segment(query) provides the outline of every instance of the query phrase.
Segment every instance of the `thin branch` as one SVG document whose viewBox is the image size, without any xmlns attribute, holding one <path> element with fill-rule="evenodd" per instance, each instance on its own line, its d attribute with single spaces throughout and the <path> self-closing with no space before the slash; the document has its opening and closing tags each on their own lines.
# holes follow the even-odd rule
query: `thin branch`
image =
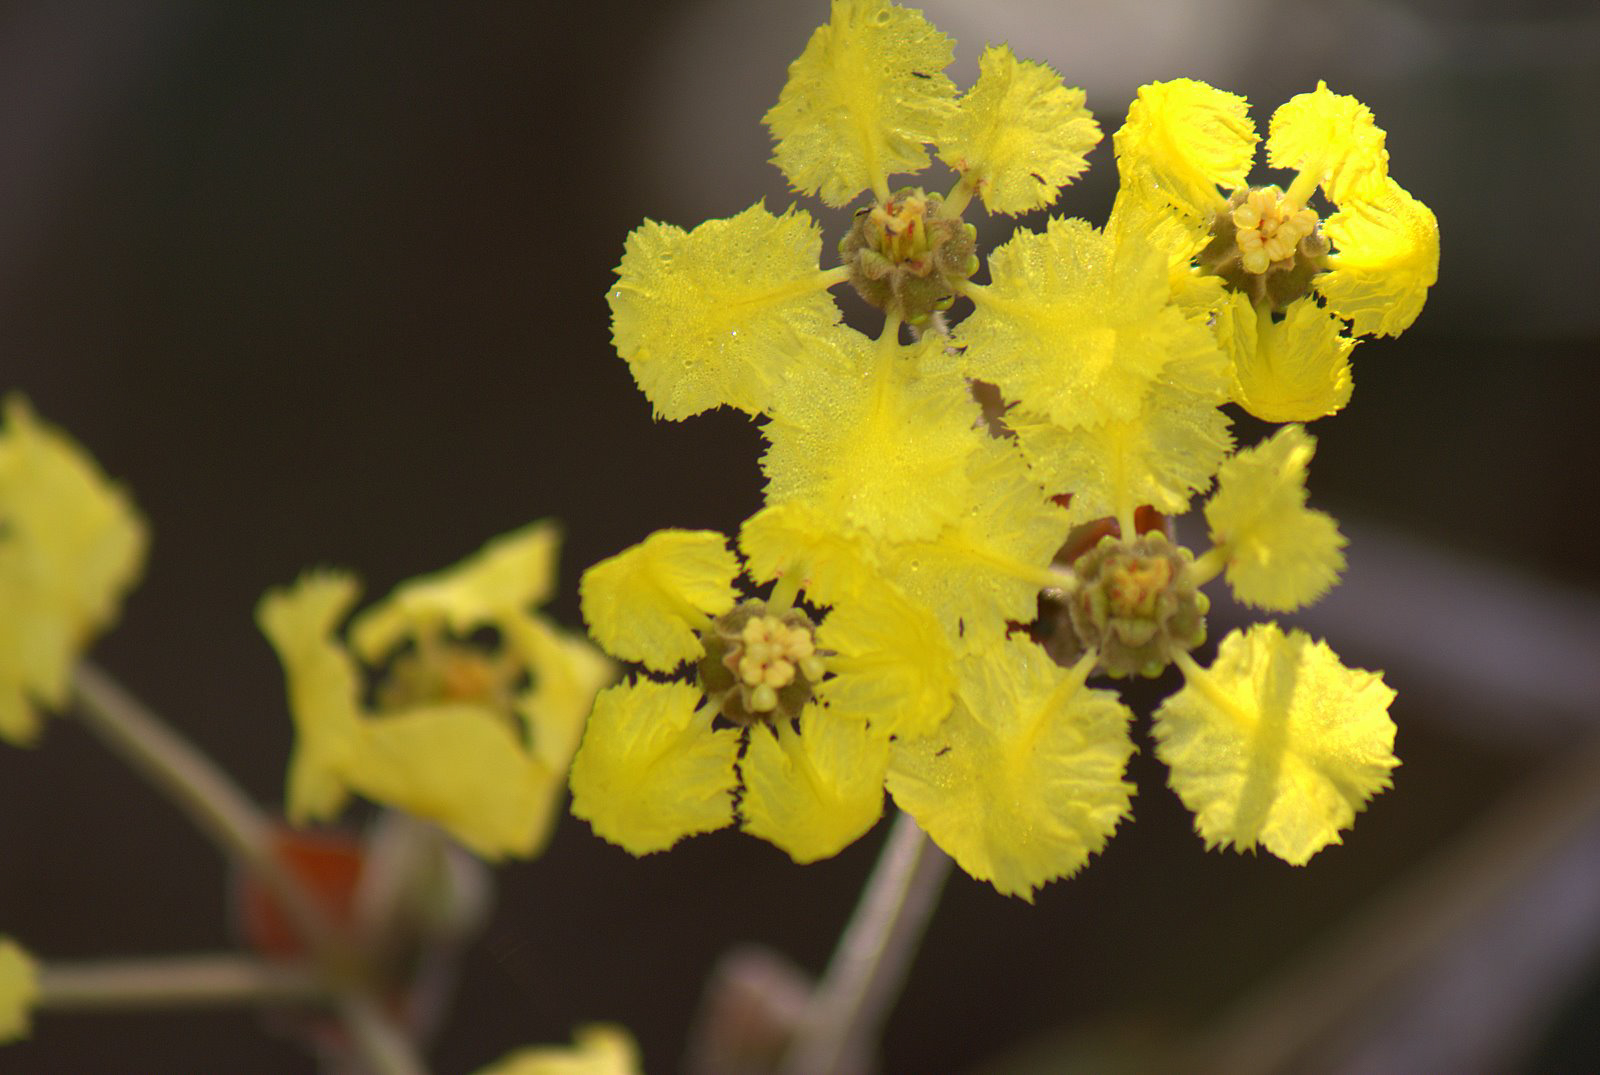
<svg viewBox="0 0 1600 1075">
<path fill-rule="evenodd" d="M 845 1075 L 868 1070 L 872 1051 L 888 1013 L 899 994 L 952 860 L 932 844 L 910 815 L 899 813 L 854 913 L 814 994 L 788 1051 L 782 1070 L 786 1075 L 816 1075 L 823 1072 Z"/>
<path fill-rule="evenodd" d="M 327 990 L 306 967 L 272 963 L 250 956 L 228 953 L 68 963 L 46 962 L 39 970 L 39 1007 L 58 1010 L 105 1010 L 134 1008 L 233 1006 L 267 1003 L 312 1002 L 327 999 Z"/>
</svg>

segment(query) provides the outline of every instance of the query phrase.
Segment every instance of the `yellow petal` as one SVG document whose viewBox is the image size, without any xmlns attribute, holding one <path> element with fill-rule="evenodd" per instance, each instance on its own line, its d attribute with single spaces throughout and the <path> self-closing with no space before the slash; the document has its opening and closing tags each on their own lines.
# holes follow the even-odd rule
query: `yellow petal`
<svg viewBox="0 0 1600 1075">
<path fill-rule="evenodd" d="M 539 617 L 528 616 L 509 621 L 510 639 L 532 679 L 530 690 L 517 700 L 516 709 L 531 740 L 531 751 L 554 771 L 565 772 L 582 735 L 583 726 L 598 690 L 617 679 L 617 666 L 584 638 L 556 629 Z"/>
<path fill-rule="evenodd" d="M 296 728 L 296 741 L 288 773 L 287 815 L 296 824 L 334 817 L 346 803 L 348 771 L 362 744 L 361 677 L 351 657 L 333 634 L 357 598 L 357 584 L 350 575 L 332 572 L 313 572 L 303 575 L 291 588 L 268 591 L 255 610 L 258 625 L 276 650 L 284 667 L 291 714 Z"/>
<path fill-rule="evenodd" d="M 1387 174 L 1388 154 L 1385 148 L 1385 133 L 1376 126 L 1369 108 L 1351 96 L 1333 94 L 1321 80 L 1315 91 L 1296 95 L 1277 109 L 1269 125 L 1268 162 L 1273 168 L 1293 169 L 1313 175 L 1331 200 L 1341 206 L 1347 197 L 1365 185 L 1382 180 Z"/>
<path fill-rule="evenodd" d="M 737 593 L 732 583 L 740 568 L 723 535 L 712 531 L 661 530 L 636 545 L 587 569 L 579 583 L 581 610 L 592 635 L 608 652 L 660 672 L 669 671 L 684 661 L 697 659 L 705 653 L 695 629 L 733 608 Z"/>
<path fill-rule="evenodd" d="M 1258 137 L 1248 115 L 1248 102 L 1243 98 L 1188 78 L 1143 85 L 1129 110 L 1127 121 L 1113 139 L 1123 186 L 1157 190 L 1171 204 L 1197 223 L 1206 224 L 1224 202 L 1217 189 L 1234 190 L 1246 186 Z"/>
<path fill-rule="evenodd" d="M 1059 668 L 1034 644 L 1011 641 L 963 662 L 960 701 L 937 735 L 895 744 L 887 785 L 892 796 L 967 873 L 1004 893 L 1030 900 L 1035 887 L 1073 873 L 1102 848 L 1128 808 L 1133 786 L 1122 778 L 1133 747 L 1128 731 L 1131 713 L 1112 692 L 1084 687 L 1091 659 L 1070 671 Z"/>
<path fill-rule="evenodd" d="M 739 541 L 751 578 L 765 582 L 795 572 L 803 579 L 802 587 L 814 603 L 830 606 L 849 599 L 877 577 L 878 566 L 867 536 L 858 532 L 842 533 L 832 519 L 802 501 L 768 506 L 751 517 L 742 525 Z"/>
<path fill-rule="evenodd" d="M 1342 551 L 1346 541 L 1329 515 L 1306 507 L 1306 472 L 1316 441 L 1299 426 L 1285 426 L 1266 441 L 1238 453 L 1220 468 L 1217 491 L 1204 508 L 1212 542 L 1227 551 L 1226 578 L 1239 600 L 1261 608 L 1286 612 L 1317 600 L 1335 584 L 1346 563 Z"/>
<path fill-rule="evenodd" d="M 481 550 L 448 569 L 402 583 L 385 599 L 356 617 L 349 634 L 355 651 L 371 662 L 379 659 L 405 638 L 420 629 L 443 625 L 463 636 L 481 625 L 492 624 L 547 601 L 554 587 L 557 554 L 561 538 L 559 525 L 549 519 L 492 539 Z"/>
<path fill-rule="evenodd" d="M 740 763 L 746 789 L 740 805 L 744 830 L 779 846 L 800 864 L 830 857 L 871 829 L 882 813 L 884 776 L 888 763 L 888 735 L 869 729 L 864 722 L 846 720 L 810 705 L 801 716 L 798 733 L 786 721 L 775 727 L 753 727 L 747 749 Z"/>
<path fill-rule="evenodd" d="M 572 814 L 589 821 L 597 834 L 637 856 L 666 849 L 684 837 L 721 828 L 733 821 L 733 791 L 737 783 L 735 762 L 739 747 L 739 734 L 729 729 L 712 730 L 710 710 L 701 709 L 701 692 L 685 684 L 640 681 L 609 688 L 599 694 L 571 770 Z"/>
<path fill-rule="evenodd" d="M 942 72 L 953 57 L 953 41 L 933 27 L 918 10 L 899 7 L 884 0 L 834 0 L 829 24 L 816 29 L 800 57 L 792 63 L 778 102 L 763 118 L 777 141 L 773 160 L 799 192 L 818 195 L 827 205 L 842 206 L 869 187 L 886 196 L 888 174 L 920 171 L 930 163 L 924 144 L 938 142 L 954 110 L 955 87 Z"/>
<path fill-rule="evenodd" d="M 1025 411 L 1007 416 L 1023 449 L 1048 489 L 1071 494 L 1070 512 L 1074 522 L 1127 515 L 1143 504 L 1167 514 L 1183 514 L 1194 494 L 1205 489 L 1232 445 L 1228 417 L 1218 408 L 1223 400 L 1220 355 L 1198 367 L 1169 368 L 1149 389 L 1143 410 L 1134 419 L 1069 430 L 1035 419 Z"/>
<path fill-rule="evenodd" d="M 1232 845 L 1242 851 L 1260 845 L 1291 864 L 1304 865 L 1319 849 L 1336 842 L 1371 797 L 1391 784 L 1395 727 L 1386 710 L 1395 696 L 1378 674 L 1345 668 L 1325 644 L 1295 630 L 1285 635 L 1274 623 L 1229 633 L 1209 671 L 1186 665 L 1187 684 L 1156 711 L 1154 729 L 1159 757 L 1170 767 L 1170 784 L 1196 817 L 1196 828 L 1209 847 Z"/>
<path fill-rule="evenodd" d="M 1133 419 L 1140 413 L 1149 387 L 1168 362 L 1212 354 L 1217 347 L 1202 325 L 1191 321 L 1171 305 L 1167 256 L 1132 235 L 1117 244 L 1082 221 L 1054 218 L 1043 235 L 1021 231 L 989 258 L 992 282 L 977 295 L 977 309 L 960 328 L 971 375 L 998 385 L 1007 398 L 1067 429 Z"/>
<path fill-rule="evenodd" d="M 517 728 L 501 713 L 469 703 L 419 707 L 366 720 L 361 746 L 349 763 L 350 785 L 368 798 L 437 824 L 477 854 L 493 859 L 509 855 L 528 857 L 540 850 L 549 834 L 563 775 L 527 753 Z"/>
<path fill-rule="evenodd" d="M 25 1038 L 30 1033 L 32 1010 L 38 999 L 37 964 L 26 951 L 9 938 L 0 936 L 0 1044 Z"/>
<path fill-rule="evenodd" d="M 35 739 L 40 725 L 34 706 L 58 708 L 66 703 L 71 667 L 94 636 L 115 620 L 122 598 L 139 576 L 148 542 L 145 526 L 124 493 L 107 479 L 91 458 L 65 435 L 39 422 L 21 396 L 11 395 L 4 402 L 5 430 L 0 435 L 0 610 L 0 738 L 23 746 Z"/>
<path fill-rule="evenodd" d="M 574 1035 L 575 1043 L 572 1047 L 544 1046 L 518 1050 L 486 1068 L 480 1070 L 476 1075 L 641 1075 L 642 1069 L 637 1047 L 628 1032 L 620 1027 L 605 1025 L 590 1025 L 578 1029 Z"/>
<path fill-rule="evenodd" d="M 834 654 L 828 658 L 828 669 L 834 674 L 820 685 L 817 692 L 832 712 L 871 725 L 880 732 L 905 736 L 928 735 L 937 729 L 950 709 L 955 691 L 954 655 L 937 619 L 926 609 L 911 602 L 890 584 L 874 581 L 849 600 L 837 603 L 817 630 L 817 644 Z"/>
<path fill-rule="evenodd" d="M 974 185 L 990 213 L 1016 214 L 1053 204 L 1061 188 L 1087 168 L 1086 153 L 1101 140 L 1100 128 L 1084 105 L 1084 91 L 1063 86 L 1061 77 L 1045 65 L 1018 60 L 1007 45 L 987 47 L 981 57 L 979 79 L 962 98 L 949 135 L 940 142 L 940 159 Z"/>
<path fill-rule="evenodd" d="M 1356 334 L 1396 335 L 1412 324 L 1421 312 L 1429 288 L 1437 281 L 1440 232 L 1433 212 L 1389 178 L 1360 191 L 1341 203 L 1341 210 L 1326 221 L 1325 232 L 1337 250 L 1330 258 L 1331 271 L 1315 278 L 1314 284 L 1336 314 L 1352 322 Z"/>
<path fill-rule="evenodd" d="M 723 404 L 754 414 L 766 409 L 773 382 L 781 376 L 787 353 L 782 348 L 792 338 L 825 335 L 841 317 L 819 272 L 821 231 L 808 214 L 794 209 L 776 217 L 759 204 L 729 219 L 708 221 L 691 231 L 648 221 L 629 236 L 615 286 L 608 293 L 615 345 L 660 419 L 678 420 Z"/>
<path fill-rule="evenodd" d="M 1307 297 L 1290 304 L 1281 321 L 1273 321 L 1267 312 L 1254 310 L 1246 296 L 1235 293 L 1218 311 L 1216 329 L 1219 340 L 1232 359 L 1232 398 L 1254 416 L 1270 422 L 1307 422 L 1336 413 L 1346 405 L 1354 388 L 1348 357 L 1356 342 L 1342 333 L 1342 323 Z"/>
</svg>

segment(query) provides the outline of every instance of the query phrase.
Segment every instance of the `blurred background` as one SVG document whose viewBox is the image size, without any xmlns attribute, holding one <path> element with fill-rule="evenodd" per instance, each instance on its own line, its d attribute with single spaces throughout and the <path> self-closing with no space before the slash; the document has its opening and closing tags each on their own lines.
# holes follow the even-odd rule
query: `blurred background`
<svg viewBox="0 0 1600 1075">
<path fill-rule="evenodd" d="M 568 532 L 556 617 L 575 627 L 579 571 L 665 525 L 732 529 L 759 504 L 758 434 L 736 414 L 658 425 L 610 345 L 605 293 L 627 232 L 646 217 L 681 225 L 790 200 L 760 121 L 826 4 L 586 2 L 582 4 L 5 6 L 0 20 L 0 391 L 20 390 L 133 491 L 155 534 L 146 578 L 94 656 L 269 805 L 279 802 L 290 736 L 278 663 L 252 622 L 259 595 L 315 564 L 356 569 L 374 597 L 533 518 L 558 516 Z M 1590 528 L 1600 469 L 1600 202 L 1586 186 L 1599 171 L 1600 14 L 1590 2 L 1470 3 L 938 0 L 925 9 L 959 43 L 952 78 L 969 86 L 984 42 L 1005 41 L 1083 87 L 1108 136 L 1058 208 L 1102 223 L 1116 183 L 1109 139 L 1141 82 L 1188 75 L 1249 96 L 1261 129 L 1276 104 L 1322 79 L 1369 104 L 1389 136 L 1392 175 L 1438 213 L 1444 261 L 1421 320 L 1402 337 L 1356 348 L 1354 400 L 1337 421 L 1319 423 L 1311 502 L 1336 514 L 1352 541 L 1347 585 L 1297 620 L 1397 688 L 1400 768 L 1345 841 L 1296 870 L 1269 856 L 1206 853 L 1147 747 L 1134 759 L 1135 815 L 1084 873 L 1022 904 L 958 874 L 950 881 L 885 1040 L 885 1072 L 1121 1070 L 1600 1071 L 1600 560 Z M 616 1019 L 636 1032 L 650 1071 L 676 1071 L 710 966 L 730 946 L 755 941 L 819 972 L 883 837 L 881 829 L 834 860 L 801 869 L 765 843 L 724 832 L 638 862 L 567 818 L 544 858 L 502 868 L 498 905 L 431 1056 L 440 1072 L 468 1071 L 523 1043 L 565 1041 L 576 1023 Z M 57 959 L 228 948 L 227 867 L 187 822 L 71 721 L 56 720 L 36 750 L 0 749 L 0 930 Z M 0 1051 L 0 1070 L 30 1072 L 306 1072 L 308 1058 L 244 1013 L 43 1016 L 30 1042 Z M 830 250 L 843 214 L 822 212 Z M 990 244 L 1012 224 L 979 223 Z"/>
</svg>

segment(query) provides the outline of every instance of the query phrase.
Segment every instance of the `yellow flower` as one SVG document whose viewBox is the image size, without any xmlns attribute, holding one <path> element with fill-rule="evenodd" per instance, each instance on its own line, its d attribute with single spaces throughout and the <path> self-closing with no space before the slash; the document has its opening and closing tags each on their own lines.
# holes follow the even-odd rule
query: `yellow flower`
<svg viewBox="0 0 1600 1075">
<path fill-rule="evenodd" d="M 558 535 L 555 525 L 544 521 L 494 540 L 476 555 L 439 574 L 409 582 L 353 621 L 348 649 L 335 634 L 357 597 L 354 579 L 334 572 L 308 573 L 292 588 L 270 592 L 259 605 L 258 621 L 284 663 L 297 740 L 288 780 L 288 815 L 294 822 L 329 819 L 339 812 L 351 791 L 434 822 L 485 857 L 534 855 L 549 835 L 565 774 L 594 695 L 615 674 L 611 664 L 592 647 L 553 628 L 529 609 L 550 595 Z M 492 644 L 479 641 L 485 629 L 496 636 Z"/>
<path fill-rule="evenodd" d="M 740 567 L 721 534 L 705 531 L 663 531 L 587 571 L 580 587 L 585 617 L 595 638 L 610 651 L 664 675 L 692 661 L 691 682 L 666 682 L 644 677 L 607 689 L 598 697 L 571 772 L 574 814 L 589 821 L 597 834 L 638 856 L 665 849 L 687 836 L 728 826 L 738 817 L 745 831 L 774 843 L 802 863 L 832 855 L 865 832 L 880 817 L 890 734 L 927 734 L 945 718 L 953 688 L 949 650 L 930 616 L 881 583 L 834 610 L 819 626 L 793 605 L 794 577 L 768 601 L 736 601 L 733 583 Z"/>
<path fill-rule="evenodd" d="M 0 937 L 0 1044 L 26 1037 L 30 1031 L 32 1010 L 38 999 L 37 965 L 27 952 L 9 938 Z"/>
<path fill-rule="evenodd" d="M 963 661 L 957 706 L 936 736 L 896 743 L 887 783 L 892 797 L 971 877 L 992 882 L 998 891 L 1031 900 L 1033 888 L 1076 872 L 1107 840 L 1128 809 L 1133 786 L 1122 778 L 1133 747 L 1127 728 L 1133 714 L 1110 692 L 1083 685 L 1095 661 L 1087 656 L 1070 670 L 1058 667 L 1034 644 L 1009 640 Z"/>
<path fill-rule="evenodd" d="M 38 422 L 23 399 L 12 395 L 4 402 L 5 430 L 0 436 L 0 738 L 22 746 L 34 740 L 39 731 L 38 707 L 59 708 L 67 702 L 72 665 L 91 639 L 115 619 L 121 599 L 140 574 L 147 545 L 146 527 L 120 489 L 111 484 L 86 454 L 62 434 Z"/>
<path fill-rule="evenodd" d="M 1218 316 L 1219 338 L 1234 361 L 1233 400 L 1268 421 L 1309 421 L 1338 411 L 1350 397 L 1349 337 L 1339 334 L 1340 322 L 1350 322 L 1354 335 L 1396 335 L 1414 322 L 1438 273 L 1438 226 L 1433 214 L 1389 177 L 1385 136 L 1363 103 L 1329 91 L 1324 84 L 1283 104 L 1272 117 L 1266 149 L 1268 164 L 1298 173 L 1286 188 L 1246 186 L 1257 137 L 1244 99 L 1190 79 L 1143 86 L 1114 142 L 1122 181 L 1110 230 L 1152 236 L 1168 254 L 1173 266 L 1215 278 L 1237 297 Z M 1180 289 L 1180 298 L 1217 314 L 1226 297 L 1214 290 Z M 1337 211 L 1325 220 L 1308 202 L 1318 188 Z M 1169 227 L 1151 227 L 1152 218 L 1166 214 Z M 1324 313 L 1312 295 L 1326 301 Z"/>
<path fill-rule="evenodd" d="M 642 1069 L 637 1048 L 629 1034 L 623 1028 L 607 1025 L 589 1025 L 575 1031 L 573 1047 L 547 1046 L 522 1049 L 481 1070 L 477 1075 L 640 1075 Z"/>
<path fill-rule="evenodd" d="M 1302 865 L 1327 844 L 1342 842 L 1339 834 L 1373 795 L 1391 785 L 1395 727 L 1387 711 L 1395 695 L 1378 674 L 1345 668 L 1328 646 L 1298 631 L 1283 632 L 1273 623 L 1228 634 L 1211 669 L 1202 669 L 1185 655 L 1177 658 L 1187 683 L 1155 712 L 1157 755 L 1169 766 L 1171 786 L 1196 817 L 1196 828 L 1209 846 L 1231 845 L 1242 851 L 1260 845 L 1291 864 Z"/>
</svg>

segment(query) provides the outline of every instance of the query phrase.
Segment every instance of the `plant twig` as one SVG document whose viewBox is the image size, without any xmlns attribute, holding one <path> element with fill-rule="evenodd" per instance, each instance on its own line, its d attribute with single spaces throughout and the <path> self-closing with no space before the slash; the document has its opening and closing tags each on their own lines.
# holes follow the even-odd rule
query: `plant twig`
<svg viewBox="0 0 1600 1075">
<path fill-rule="evenodd" d="M 327 990 L 307 968 L 273 963 L 237 953 L 212 954 L 67 963 L 47 962 L 39 970 L 39 1007 L 60 1010 L 104 1010 L 126 1008 L 188 1007 L 326 1000 Z"/>
<path fill-rule="evenodd" d="M 783 1075 L 846 1075 L 867 1070 L 884 1021 L 900 991 L 951 864 L 950 858 L 937 848 L 909 815 L 899 813 L 849 924 L 842 935 L 824 977 L 815 990 L 784 1060 Z"/>
</svg>

